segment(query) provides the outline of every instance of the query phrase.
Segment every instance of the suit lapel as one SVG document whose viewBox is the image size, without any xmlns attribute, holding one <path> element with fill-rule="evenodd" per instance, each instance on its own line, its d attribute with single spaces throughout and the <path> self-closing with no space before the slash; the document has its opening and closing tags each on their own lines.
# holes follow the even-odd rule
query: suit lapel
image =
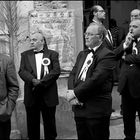
<svg viewBox="0 0 140 140">
<path fill-rule="evenodd" d="M 82 66 L 83 66 L 88 53 L 85 51 L 87 50 L 83 51 L 83 53 L 78 63 L 77 69 L 78 68 L 77 70 L 76 81 L 78 80 L 78 77 L 82 68 Z"/>
<path fill-rule="evenodd" d="M 106 36 L 104 42 L 106 43 L 106 47 L 111 50 L 113 50 L 113 47 L 109 40 L 107 38 Z"/>
<path fill-rule="evenodd" d="M 101 43 L 101 46 L 98 48 L 97 49 L 94 54 L 93 59 L 93 63 L 92 61 L 91 67 L 92 69 L 96 66 L 98 57 L 100 52 L 103 48 L 104 47 Z"/>
<path fill-rule="evenodd" d="M 138 54 L 140 54 L 140 42 L 139 40 L 135 47 L 138 49 Z"/>
<path fill-rule="evenodd" d="M 29 61 L 35 75 L 36 77 L 37 75 L 37 71 L 36 66 L 35 55 L 33 51 L 33 49 L 28 56 Z"/>
</svg>

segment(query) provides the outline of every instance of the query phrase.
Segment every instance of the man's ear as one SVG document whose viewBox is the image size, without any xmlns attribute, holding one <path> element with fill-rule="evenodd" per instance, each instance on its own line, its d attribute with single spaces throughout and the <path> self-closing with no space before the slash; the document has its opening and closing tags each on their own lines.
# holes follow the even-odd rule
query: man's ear
<svg viewBox="0 0 140 140">
<path fill-rule="evenodd" d="M 44 39 L 41 39 L 41 42 L 44 43 Z"/>
<path fill-rule="evenodd" d="M 100 39 L 102 42 L 103 38 L 103 35 L 100 35 Z"/>
<path fill-rule="evenodd" d="M 97 12 L 93 12 L 93 18 L 96 14 L 97 16 Z"/>
</svg>

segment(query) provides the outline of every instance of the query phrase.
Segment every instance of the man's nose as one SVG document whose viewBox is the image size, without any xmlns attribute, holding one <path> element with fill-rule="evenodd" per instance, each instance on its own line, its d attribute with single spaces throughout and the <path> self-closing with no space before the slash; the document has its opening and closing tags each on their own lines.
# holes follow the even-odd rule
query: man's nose
<svg viewBox="0 0 140 140">
<path fill-rule="evenodd" d="M 32 41 L 29 42 L 32 44 L 34 44 L 34 42 Z"/>
<path fill-rule="evenodd" d="M 133 34 L 133 30 L 131 26 L 129 30 L 131 34 L 132 32 Z"/>
</svg>

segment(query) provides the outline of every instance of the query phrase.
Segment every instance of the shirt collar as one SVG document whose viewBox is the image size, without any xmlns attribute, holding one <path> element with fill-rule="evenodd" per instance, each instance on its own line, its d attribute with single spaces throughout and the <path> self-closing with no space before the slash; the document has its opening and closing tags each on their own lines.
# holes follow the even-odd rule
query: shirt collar
<svg viewBox="0 0 140 140">
<path fill-rule="evenodd" d="M 102 22 L 99 22 L 93 19 L 92 21 L 95 23 L 103 25 L 102 24 Z"/>
</svg>

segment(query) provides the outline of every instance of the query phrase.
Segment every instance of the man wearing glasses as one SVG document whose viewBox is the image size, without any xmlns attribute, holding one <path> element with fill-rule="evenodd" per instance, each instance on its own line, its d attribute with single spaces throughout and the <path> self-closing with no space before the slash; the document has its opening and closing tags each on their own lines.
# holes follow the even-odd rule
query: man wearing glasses
<svg viewBox="0 0 140 140">
<path fill-rule="evenodd" d="M 106 15 L 105 10 L 99 5 L 94 5 L 91 9 L 89 18 L 91 19 L 89 19 L 91 23 L 90 24 L 94 23 L 101 24 L 102 26 L 104 19 L 105 21 Z M 107 45 L 105 46 L 111 50 L 113 50 L 113 41 L 112 36 L 110 30 L 107 30 L 107 32 L 106 37 L 104 43 Z"/>
<path fill-rule="evenodd" d="M 74 117 L 76 124 L 78 139 L 79 140 L 83 140 L 87 139 L 94 140 L 101 140 L 99 139 L 105 140 L 109 139 L 109 129 L 112 101 L 111 93 L 112 87 L 111 75 L 115 66 L 115 56 L 112 51 L 108 49 L 103 45 L 103 41 L 106 35 L 106 30 L 103 25 L 98 24 L 94 23 L 89 25 L 86 31 L 85 36 L 85 43 L 87 47 L 85 50 L 80 52 L 77 58 L 75 65 L 72 70 L 69 77 L 68 82 L 67 100 L 69 101 L 72 106 L 72 108 L 74 112 Z"/>
</svg>

